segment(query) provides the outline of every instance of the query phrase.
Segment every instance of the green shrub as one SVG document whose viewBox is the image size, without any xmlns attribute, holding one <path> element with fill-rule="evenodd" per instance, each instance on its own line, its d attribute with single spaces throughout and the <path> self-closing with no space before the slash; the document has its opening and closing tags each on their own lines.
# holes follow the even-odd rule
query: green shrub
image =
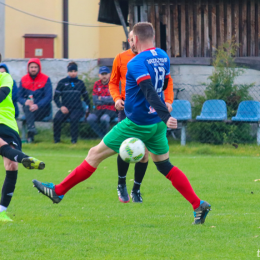
<svg viewBox="0 0 260 260">
<path fill-rule="evenodd" d="M 84 81 L 86 88 L 88 92 L 91 105 L 92 108 L 93 106 L 92 95 L 93 91 L 94 83 L 100 79 L 97 77 L 94 78 L 90 77 L 90 73 L 83 73 L 80 78 Z"/>
<path fill-rule="evenodd" d="M 229 120 L 233 116 L 235 116 L 240 102 L 246 100 L 251 100 L 252 98 L 249 94 L 249 90 L 255 83 L 238 85 L 234 83 L 236 77 L 240 76 L 244 73 L 244 69 L 235 67 L 234 57 L 239 45 L 231 41 L 230 41 L 225 43 L 217 49 L 213 64 L 214 69 L 212 74 L 207 78 L 210 80 L 210 84 L 203 83 L 206 87 L 204 96 L 200 95 L 194 95 L 192 99 L 194 108 L 193 109 L 193 118 L 200 114 L 204 101 L 212 99 L 221 99 L 225 101 L 227 105 L 227 111 Z M 232 125 L 221 122 L 205 123 L 201 123 L 197 122 L 188 126 L 189 133 L 193 141 L 198 141 L 204 143 L 212 143 L 216 144 L 231 143 L 252 142 L 253 138 L 250 134 L 251 128 L 249 124 L 242 124 Z"/>
</svg>

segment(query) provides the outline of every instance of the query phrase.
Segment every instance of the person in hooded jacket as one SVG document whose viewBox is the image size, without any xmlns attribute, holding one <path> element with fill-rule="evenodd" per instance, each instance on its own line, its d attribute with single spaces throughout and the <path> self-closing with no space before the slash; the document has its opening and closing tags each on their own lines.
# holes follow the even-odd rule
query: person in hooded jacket
<svg viewBox="0 0 260 260">
<path fill-rule="evenodd" d="M 60 110 L 56 114 L 54 118 L 54 122 L 53 126 L 54 130 L 54 142 L 59 144 L 60 140 L 61 130 L 62 123 L 66 121 L 69 117 L 70 121 L 71 141 L 73 144 L 77 143 L 78 133 L 79 124 L 80 118 L 84 116 L 84 112 L 82 104 L 81 97 L 83 98 L 87 106 L 86 110 L 90 110 L 90 102 L 87 90 L 85 85 L 83 81 L 78 78 L 78 65 L 74 62 L 70 62 L 67 67 L 68 76 L 64 78 L 59 81 L 54 95 L 54 100 L 57 106 Z"/>
<path fill-rule="evenodd" d="M 12 98 L 12 99 L 15 109 L 15 117 L 16 119 L 19 115 L 19 110 L 17 102 L 18 100 L 18 89 L 15 81 L 13 80 Z M 9 70 L 6 64 L 4 63 L 0 63 L 0 73 L 6 72 L 6 73 L 10 74 Z"/>
<path fill-rule="evenodd" d="M 28 132 L 28 142 L 34 141 L 34 135 L 37 133 L 34 122 L 43 120 L 47 116 L 49 116 L 51 112 L 52 90 L 52 86 L 50 78 L 46 75 L 41 72 L 41 64 L 39 58 L 33 58 L 29 60 L 27 67 L 28 73 L 22 77 L 18 93 L 18 100 L 21 105 L 23 105 L 24 114 L 25 114 Z"/>
</svg>

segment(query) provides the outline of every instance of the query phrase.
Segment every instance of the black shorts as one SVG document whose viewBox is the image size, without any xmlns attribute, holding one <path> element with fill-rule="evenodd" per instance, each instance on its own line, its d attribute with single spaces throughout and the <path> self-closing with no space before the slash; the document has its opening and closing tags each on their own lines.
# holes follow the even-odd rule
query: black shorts
<svg viewBox="0 0 260 260">
<path fill-rule="evenodd" d="M 1 138 L 10 145 L 13 145 L 17 150 L 21 151 L 22 147 L 22 145 L 21 140 L 19 135 L 16 131 L 9 127 L 3 124 L 0 124 L 0 138 Z"/>
</svg>

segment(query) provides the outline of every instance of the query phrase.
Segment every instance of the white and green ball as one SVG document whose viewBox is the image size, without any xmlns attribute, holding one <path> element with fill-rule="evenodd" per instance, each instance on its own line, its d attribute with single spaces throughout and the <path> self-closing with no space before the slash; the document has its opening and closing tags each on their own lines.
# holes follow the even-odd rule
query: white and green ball
<svg viewBox="0 0 260 260">
<path fill-rule="evenodd" d="M 141 161 L 145 154 L 145 146 L 143 142 L 140 139 L 136 138 L 127 138 L 121 145 L 119 151 L 120 156 L 125 162 L 130 163 L 136 163 L 140 161 Z"/>
</svg>

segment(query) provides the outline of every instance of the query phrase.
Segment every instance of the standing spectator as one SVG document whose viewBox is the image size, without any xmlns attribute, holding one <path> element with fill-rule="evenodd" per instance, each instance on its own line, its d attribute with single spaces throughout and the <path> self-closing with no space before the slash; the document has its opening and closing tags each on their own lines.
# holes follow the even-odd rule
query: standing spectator
<svg viewBox="0 0 260 260">
<path fill-rule="evenodd" d="M 18 100 L 21 105 L 23 105 L 24 114 L 25 114 L 28 131 L 28 142 L 34 141 L 34 135 L 37 134 L 34 122 L 36 121 L 40 121 L 51 113 L 52 88 L 51 81 L 49 77 L 41 72 L 41 65 L 40 60 L 36 58 L 31 58 L 28 63 L 28 73 L 22 77 L 18 93 Z"/>
<path fill-rule="evenodd" d="M 16 119 L 19 115 L 19 110 L 17 102 L 18 100 L 18 89 L 15 81 L 13 80 L 12 98 L 12 99 L 15 109 L 15 117 Z M 0 73 L 5 72 L 10 74 L 9 71 L 9 70 L 6 64 L 4 63 L 0 63 Z"/>
<path fill-rule="evenodd" d="M 102 139 L 109 130 L 110 126 L 110 121 L 117 117 L 116 109 L 115 108 L 113 99 L 110 94 L 108 85 L 110 78 L 110 71 L 108 67 L 103 66 L 99 70 L 99 76 L 100 80 L 96 82 L 95 82 L 93 90 L 93 102 L 95 106 L 96 104 L 96 111 L 87 118 L 87 121 L 95 132 Z M 98 122 L 98 120 L 100 122 L 100 126 Z"/>
<path fill-rule="evenodd" d="M 70 119 L 71 141 L 74 145 L 77 142 L 79 121 L 84 114 L 83 106 L 82 105 L 81 96 L 82 96 L 88 108 L 90 107 L 89 98 L 84 82 L 77 77 L 78 73 L 78 65 L 74 62 L 70 62 L 67 67 L 68 69 L 68 76 L 60 80 L 55 91 L 54 100 L 57 106 L 60 110 L 56 114 L 54 120 L 54 143 L 60 143 L 61 127 L 62 123 L 66 121 L 69 117 Z"/>
</svg>

